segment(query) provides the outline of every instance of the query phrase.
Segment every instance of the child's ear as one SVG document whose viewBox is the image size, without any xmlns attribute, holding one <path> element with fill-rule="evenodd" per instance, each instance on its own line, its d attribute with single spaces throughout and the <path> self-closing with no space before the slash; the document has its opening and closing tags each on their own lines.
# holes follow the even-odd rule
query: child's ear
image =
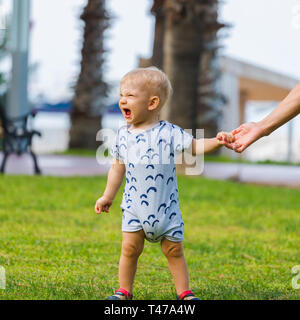
<svg viewBox="0 0 300 320">
<path fill-rule="evenodd" d="M 156 109 L 159 105 L 160 101 L 160 98 L 157 96 L 152 96 L 150 99 L 148 107 L 148 110 L 152 110 L 151 111 Z"/>
</svg>

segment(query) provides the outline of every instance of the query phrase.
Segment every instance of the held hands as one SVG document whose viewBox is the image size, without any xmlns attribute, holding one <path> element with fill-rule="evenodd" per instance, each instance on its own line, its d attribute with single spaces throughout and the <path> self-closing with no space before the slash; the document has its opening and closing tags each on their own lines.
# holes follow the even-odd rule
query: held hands
<svg viewBox="0 0 300 320">
<path fill-rule="evenodd" d="M 232 133 L 224 132 L 220 132 L 217 134 L 217 138 L 220 145 L 223 145 L 230 149 L 234 150 L 234 151 L 238 152 L 240 145 L 236 142 L 237 137 L 238 136 L 234 135 L 235 129 Z"/>
<path fill-rule="evenodd" d="M 227 145 L 231 145 L 235 140 L 235 136 L 231 133 L 227 132 L 222 132 L 224 131 L 217 133 L 217 137 L 219 144 L 227 146 Z"/>
<path fill-rule="evenodd" d="M 109 199 L 104 196 L 101 196 L 96 202 L 95 207 L 95 211 L 98 215 L 99 214 L 102 212 L 109 212 L 109 207 L 112 205 L 113 201 Z"/>
<path fill-rule="evenodd" d="M 219 133 L 220 137 L 223 138 L 223 144 L 228 148 L 234 150 L 234 151 L 239 153 L 243 152 L 246 148 L 259 139 L 264 136 L 264 134 L 263 130 L 259 125 L 259 124 L 254 122 L 250 122 L 248 123 L 242 124 L 241 126 L 236 129 L 232 131 L 233 139 L 234 140 L 230 141 L 224 137 L 223 132 Z M 220 140 L 218 136 L 216 137 Z"/>
</svg>

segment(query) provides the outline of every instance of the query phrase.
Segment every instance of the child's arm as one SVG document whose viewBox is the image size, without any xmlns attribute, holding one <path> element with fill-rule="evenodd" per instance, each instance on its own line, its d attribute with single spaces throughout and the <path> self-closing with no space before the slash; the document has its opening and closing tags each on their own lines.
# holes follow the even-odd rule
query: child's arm
<svg viewBox="0 0 300 320">
<path fill-rule="evenodd" d="M 197 155 L 210 153 L 217 150 L 218 149 L 222 146 L 224 145 L 224 140 L 231 143 L 234 142 L 234 137 L 231 133 L 223 132 L 219 132 L 216 138 L 212 138 L 206 139 L 208 138 L 200 139 L 193 139 L 192 144 L 192 155 Z"/>
<path fill-rule="evenodd" d="M 106 188 L 103 194 L 103 196 L 98 199 L 95 205 L 95 212 L 98 214 L 105 211 L 105 212 L 109 212 L 109 207 L 111 206 L 114 199 L 121 185 L 124 178 L 125 170 L 125 164 L 116 159 L 115 159 L 108 173 L 107 182 Z"/>
</svg>

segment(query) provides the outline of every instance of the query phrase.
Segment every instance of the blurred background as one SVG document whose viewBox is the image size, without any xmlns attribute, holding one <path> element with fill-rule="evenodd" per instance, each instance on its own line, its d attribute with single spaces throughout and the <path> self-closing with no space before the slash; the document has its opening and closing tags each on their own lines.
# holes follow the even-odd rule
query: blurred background
<svg viewBox="0 0 300 320">
<path fill-rule="evenodd" d="M 121 247 L 121 211 L 122 191 L 117 194 L 109 214 L 95 215 L 94 202 L 104 192 L 112 157 L 95 156 L 101 142 L 96 140 L 96 134 L 102 128 L 116 129 L 124 122 L 118 106 L 120 80 L 125 73 L 136 67 L 154 65 L 164 70 L 172 82 L 174 93 L 160 117 L 187 129 L 192 129 L 194 137 L 198 128 L 204 129 L 205 137 L 214 137 L 219 130 L 232 130 L 244 122 L 260 120 L 273 110 L 300 81 L 300 0 L 48 0 L 0 0 L 0 268 L 6 272 L 5 289 L 0 285 L 0 300 L 102 299 L 118 288 L 118 264 Z M 180 206 L 185 222 L 185 255 L 190 267 L 191 289 L 202 299 L 299 300 L 300 292 L 294 284 L 299 280 L 300 199 L 300 116 L 259 141 L 240 155 L 224 148 L 221 152 L 206 156 L 202 176 L 197 172 L 191 177 L 177 166 Z M 160 247 L 146 242 L 145 253 L 140 258 L 134 293 L 136 299 L 174 299 L 176 294 Z"/>
<path fill-rule="evenodd" d="M 131 69 L 141 66 L 155 65 L 163 69 L 169 76 L 174 87 L 175 94 L 161 117 L 186 128 L 204 128 L 206 137 L 213 137 L 218 130 L 232 130 L 244 122 L 258 121 L 268 114 L 288 93 L 300 81 L 299 0 L 256 0 L 200 1 L 199 7 L 185 7 L 185 1 L 149 0 L 133 0 L 129 1 L 115 0 L 42 0 L 0 0 L 1 27 L 0 32 L 1 51 L 0 56 L 0 93 L 7 115 L 20 116 L 32 110 L 36 111 L 30 125 L 41 133 L 41 137 L 33 136 L 33 150 L 38 154 L 66 153 L 70 150 L 95 150 L 100 143 L 95 141 L 96 132 L 101 128 L 117 128 L 124 120 L 118 108 L 119 82 L 122 76 Z M 229 150 L 223 150 L 219 156 L 229 159 L 243 158 L 248 161 L 268 161 L 300 163 L 299 116 L 267 137 L 262 139 L 250 147 L 240 156 Z M 182 115 L 183 108 L 187 111 Z"/>
</svg>

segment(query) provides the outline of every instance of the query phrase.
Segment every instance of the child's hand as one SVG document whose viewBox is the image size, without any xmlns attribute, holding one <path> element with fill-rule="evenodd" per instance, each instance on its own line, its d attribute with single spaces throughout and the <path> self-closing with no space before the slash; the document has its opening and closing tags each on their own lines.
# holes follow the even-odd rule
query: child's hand
<svg viewBox="0 0 300 320">
<path fill-rule="evenodd" d="M 112 204 L 113 201 L 109 199 L 108 200 L 105 196 L 101 196 L 96 202 L 95 207 L 95 211 L 98 215 L 99 214 L 102 212 L 109 212 L 109 208 Z"/>
<path fill-rule="evenodd" d="M 233 134 L 228 132 L 219 132 L 217 135 L 217 139 L 219 140 L 220 144 L 226 144 L 223 142 L 232 143 L 235 141 L 235 138 Z"/>
</svg>

